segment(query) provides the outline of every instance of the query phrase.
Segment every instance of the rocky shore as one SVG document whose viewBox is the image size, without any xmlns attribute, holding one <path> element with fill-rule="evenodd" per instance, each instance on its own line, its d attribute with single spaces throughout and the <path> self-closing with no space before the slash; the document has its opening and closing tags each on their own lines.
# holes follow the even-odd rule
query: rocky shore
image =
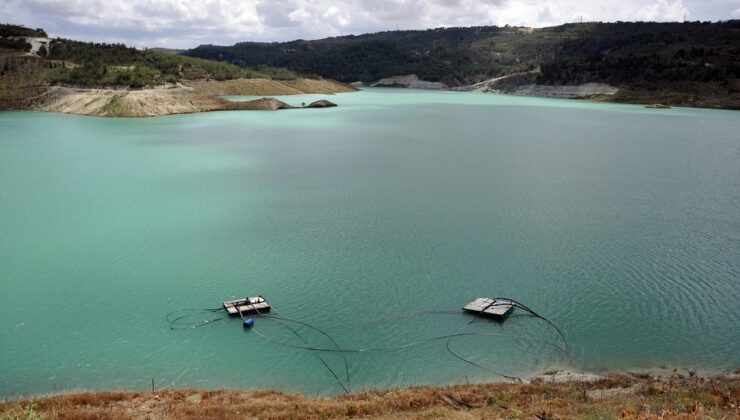
<svg viewBox="0 0 740 420">
<path fill-rule="evenodd" d="M 466 419 L 479 418 L 536 418 L 540 419 L 577 418 L 599 419 L 608 418 L 662 419 L 667 418 L 735 418 L 739 417 L 740 374 L 704 377 L 689 371 L 673 371 L 670 376 L 664 377 L 642 373 L 626 373 L 602 375 L 568 372 L 551 372 L 523 382 L 460 385 L 443 387 L 422 386 L 400 389 L 370 390 L 330 397 L 314 397 L 271 390 L 260 391 L 169 389 L 142 392 L 130 391 L 78 392 L 0 402 L 0 417 L 5 418 L 74 418 L 131 419 L 257 418 L 284 419 L 351 418 L 393 418 L 397 419 L 438 418 Z"/>
<path fill-rule="evenodd" d="M 535 96 L 568 99 L 584 99 L 611 102 L 629 103 L 649 105 L 658 103 L 668 106 L 679 106 L 724 109 L 740 109 L 740 83 L 734 80 L 729 88 L 716 83 L 691 84 L 671 90 L 637 90 L 601 83 L 589 83 L 562 85 L 547 85 L 536 82 L 541 73 L 539 67 L 530 71 L 511 74 L 490 79 L 466 86 L 448 87 L 442 84 L 420 80 L 416 75 L 396 76 L 370 83 L 368 86 L 460 91 L 465 92 L 498 93 L 527 96 Z M 358 82 L 352 85 L 360 87 L 364 84 Z"/>
</svg>

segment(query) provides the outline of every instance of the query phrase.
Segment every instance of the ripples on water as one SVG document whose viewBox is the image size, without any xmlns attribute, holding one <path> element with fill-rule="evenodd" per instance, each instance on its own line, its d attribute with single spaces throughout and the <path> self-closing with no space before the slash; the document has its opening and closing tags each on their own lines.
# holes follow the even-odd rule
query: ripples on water
<svg viewBox="0 0 740 420">
<path fill-rule="evenodd" d="M 35 113 L 0 113 L 0 288 L 0 396 L 78 388 L 148 388 L 153 377 L 157 386 L 277 388 L 314 393 L 336 393 L 342 390 L 312 352 L 280 347 L 242 329 L 239 320 L 227 320 L 190 331 L 169 331 L 164 315 L 179 308 L 216 306 L 223 300 L 250 294 L 265 294 L 281 315 L 310 323 L 330 333 L 345 348 L 375 348 L 422 342 L 406 349 L 347 355 L 353 388 L 499 379 L 493 374 L 460 361 L 447 352 L 446 341 L 424 341 L 460 331 L 487 334 L 454 338 L 449 349 L 494 372 L 521 375 L 563 365 L 589 369 L 618 369 L 669 365 L 725 370 L 738 366 L 740 275 L 740 122 L 736 112 L 680 109 L 650 110 L 637 106 L 471 94 L 372 90 L 331 98 L 340 108 L 267 113 L 231 112 L 148 119 L 103 119 Z M 470 317 L 459 312 L 461 306 L 478 296 L 507 296 L 520 300 L 562 327 L 572 346 L 574 361 L 548 343 L 560 344 L 556 333 L 541 321 L 516 313 L 502 324 L 482 320 L 468 325 Z M 296 345 L 301 340 L 280 325 L 257 319 L 258 332 Z M 332 345 L 322 334 L 302 328 L 311 345 Z M 338 373 L 344 372 L 341 354 L 325 354 L 326 362 Z M 449 312 L 409 316 L 401 315 L 428 310 Z M 299 104 L 313 98 L 287 98 Z"/>
</svg>

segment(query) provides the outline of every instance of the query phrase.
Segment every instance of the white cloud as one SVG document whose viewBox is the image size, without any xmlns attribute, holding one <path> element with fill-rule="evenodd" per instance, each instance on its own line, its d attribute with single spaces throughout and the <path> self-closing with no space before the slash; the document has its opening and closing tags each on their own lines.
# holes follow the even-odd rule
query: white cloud
<svg viewBox="0 0 740 420">
<path fill-rule="evenodd" d="M 666 0 L 658 0 L 657 2 L 641 7 L 638 12 L 638 15 L 643 16 L 642 20 L 659 20 L 678 21 L 683 20 L 683 16 L 687 15 L 688 9 L 680 0 L 670 3 Z"/>
<path fill-rule="evenodd" d="M 134 45 L 161 45 L 188 46 L 212 39 L 226 39 L 241 40 L 247 37 L 258 37 L 265 28 L 261 23 L 253 1 L 231 0 L 200 0 L 196 1 L 174 0 L 128 0 L 124 1 L 102 0 L 0 0 L 0 21 L 10 22 L 43 27 L 54 35 L 104 41 L 126 41 Z"/>
<path fill-rule="evenodd" d="M 345 34 L 395 29 L 418 29 L 443 26 L 496 25 L 550 26 L 582 19 L 607 21 L 626 20 L 653 20 L 660 21 L 681 20 L 685 13 L 690 19 L 713 20 L 740 17 L 740 0 L 606 0 L 595 2 L 579 0 L 268 0 L 0 0 L 0 20 L 45 28 L 54 35 L 83 39 L 107 41 L 121 41 L 140 46 L 166 45 L 176 47 L 189 47 L 203 43 L 218 43 L 227 44 L 246 40 L 269 41 L 301 38 L 308 39 Z"/>
<path fill-rule="evenodd" d="M 293 22 L 306 22 L 311 16 L 311 14 L 304 9 L 303 8 L 299 8 L 288 14 L 288 18 Z"/>
<path fill-rule="evenodd" d="M 334 23 L 334 24 L 343 28 L 348 26 L 351 22 L 350 16 L 344 12 L 339 8 L 335 6 L 330 6 L 324 14 L 323 18 L 327 21 Z"/>
</svg>

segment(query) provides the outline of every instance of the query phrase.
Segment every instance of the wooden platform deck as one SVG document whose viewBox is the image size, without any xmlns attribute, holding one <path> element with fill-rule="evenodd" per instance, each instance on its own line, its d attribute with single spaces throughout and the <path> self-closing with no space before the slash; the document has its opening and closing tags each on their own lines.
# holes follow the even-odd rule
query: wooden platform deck
<svg viewBox="0 0 740 420">
<path fill-rule="evenodd" d="M 240 299 L 222 302 L 224 307 L 230 316 L 236 316 L 240 314 L 261 313 L 270 312 L 271 306 L 265 298 L 261 296 L 255 297 L 248 297 Z"/>
<path fill-rule="evenodd" d="M 507 316 L 514 308 L 514 303 L 506 299 L 486 298 L 478 298 L 463 307 L 464 310 L 473 313 L 501 318 Z"/>
</svg>

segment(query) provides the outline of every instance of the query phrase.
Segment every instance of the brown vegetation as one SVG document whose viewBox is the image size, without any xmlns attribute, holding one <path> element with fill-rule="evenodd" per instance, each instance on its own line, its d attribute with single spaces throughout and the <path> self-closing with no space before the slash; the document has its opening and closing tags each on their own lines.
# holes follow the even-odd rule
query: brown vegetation
<svg viewBox="0 0 740 420">
<path fill-rule="evenodd" d="M 20 51 L 0 48 L 0 110 L 9 109 L 16 109 L 25 106 L 27 98 L 36 94 L 45 88 L 39 84 L 39 76 L 48 70 L 49 63 L 45 60 L 33 55 Z"/>
<path fill-rule="evenodd" d="M 231 390 L 164 390 L 156 392 L 82 392 L 0 403 L 0 418 L 122 419 L 251 418 L 286 419 L 365 417 L 370 418 L 599 418 L 737 418 L 739 414 L 740 382 L 737 375 L 708 378 L 677 374 L 667 379 L 658 379 L 649 375 L 625 374 L 608 376 L 596 381 L 555 383 L 540 379 L 528 383 L 503 383 L 441 387 L 414 387 L 405 389 L 373 390 L 325 398 L 317 398 L 269 390 L 248 392 Z"/>
<path fill-rule="evenodd" d="M 658 103 L 673 106 L 682 106 L 708 108 L 723 109 L 740 109 L 740 94 L 737 92 L 728 93 L 726 87 L 722 87 L 719 83 L 706 83 L 702 84 L 687 84 L 684 89 L 679 91 L 659 90 L 650 91 L 646 90 L 624 89 L 612 96 L 609 100 L 614 102 L 618 102 L 640 104 L 651 104 Z"/>
<path fill-rule="evenodd" d="M 254 79 L 239 79 L 223 81 L 197 81 L 185 82 L 185 85 L 192 87 L 202 93 L 217 96 L 240 95 L 252 95 L 256 96 L 273 95 L 316 94 L 328 94 L 357 91 L 354 88 L 334 81 L 323 79 L 309 79 L 279 80 L 261 79 L 258 78 Z"/>
<path fill-rule="evenodd" d="M 300 79 L 281 81 L 283 84 L 298 90 L 304 93 L 317 94 L 327 94 L 353 92 L 358 90 L 349 85 L 332 80 L 324 79 L 314 79 L 298 78 Z"/>
<path fill-rule="evenodd" d="M 286 85 L 281 81 L 265 79 L 235 79 L 237 80 L 217 81 L 193 81 L 185 82 L 187 86 L 191 87 L 205 94 L 217 96 L 256 95 L 254 96 L 269 95 L 291 95 L 304 93 Z"/>
</svg>

